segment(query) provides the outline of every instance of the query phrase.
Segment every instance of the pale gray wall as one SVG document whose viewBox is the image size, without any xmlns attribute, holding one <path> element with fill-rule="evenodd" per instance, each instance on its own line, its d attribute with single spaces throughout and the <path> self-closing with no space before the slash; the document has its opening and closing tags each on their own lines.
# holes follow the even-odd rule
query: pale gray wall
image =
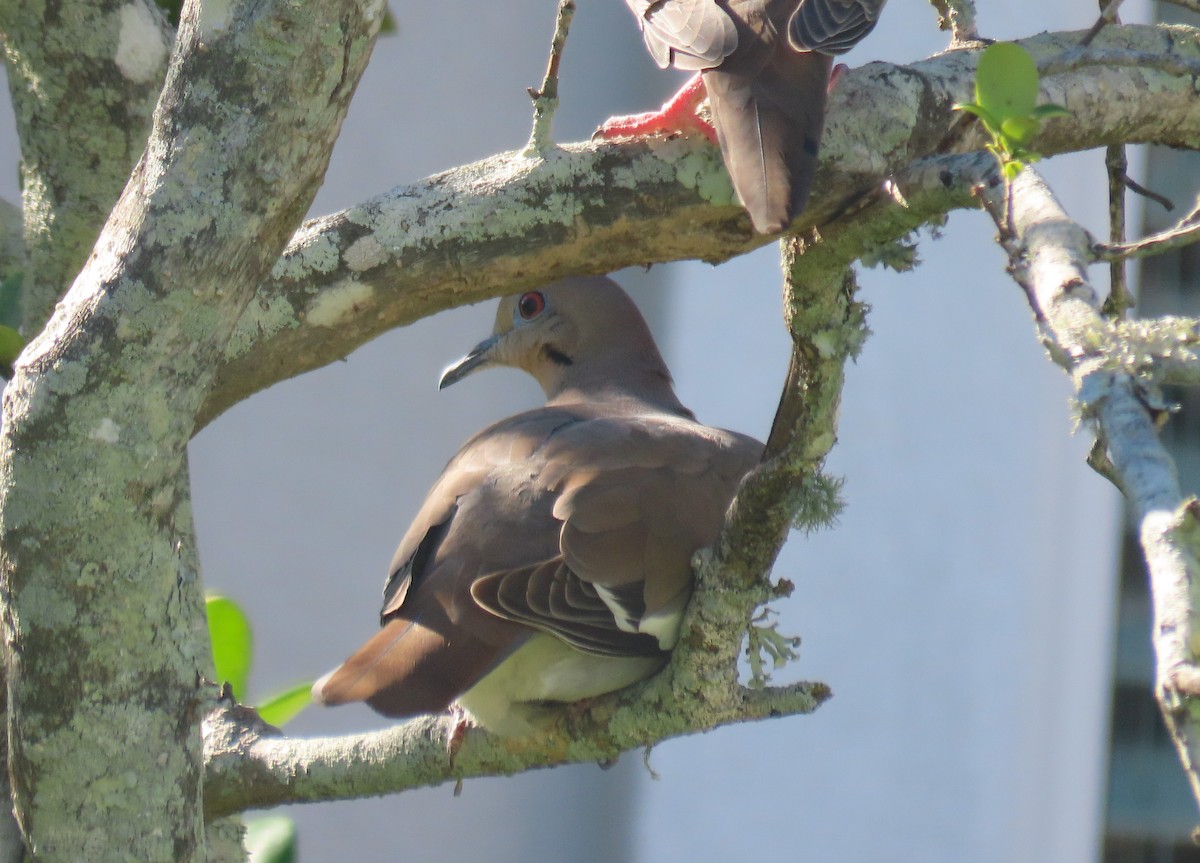
<svg viewBox="0 0 1200 863">
<path fill-rule="evenodd" d="M 1066 381 L 1041 355 L 1021 292 L 1007 279 L 986 218 L 960 213 L 938 243 L 923 243 L 924 266 L 908 276 L 867 270 L 861 277 L 875 335 L 848 376 L 839 443 L 829 469 L 845 476 L 848 507 L 836 530 L 791 539 L 776 572 L 797 582 L 797 596 L 780 606 L 783 630 L 803 636 L 802 658 L 780 677 L 826 680 L 837 696 L 814 716 L 724 730 L 658 747 L 650 760 L 662 779 L 650 782 L 635 752 L 610 772 L 587 766 L 468 784 L 458 800 L 445 787 L 381 800 L 294 808 L 304 860 L 695 861 L 725 859 L 1085 862 L 1094 858 L 1101 796 L 1111 601 L 1118 509 L 1113 492 L 1083 466 L 1087 437 L 1072 440 Z M 536 403 L 536 387 L 513 372 L 490 372 L 436 395 L 437 372 L 488 331 L 491 304 L 445 314 L 387 335 L 338 363 L 262 393 L 217 420 L 192 446 L 196 514 L 207 583 L 248 605 L 258 631 L 257 685 L 275 688 L 328 670 L 373 630 L 386 562 L 429 483 L 460 442 L 485 423 Z M 528 86 L 539 83 L 553 14 L 553 0 L 392 4 L 401 33 L 378 44 L 313 213 L 325 212 L 436 171 L 523 144 L 528 134 Z M 650 277 L 676 283 L 669 302 L 653 288 L 643 295 L 668 311 L 654 320 L 683 399 L 704 421 L 766 436 L 786 364 L 775 252 L 769 248 L 719 268 L 696 264 L 655 268 Z M 680 79 L 656 71 L 643 55 L 633 22 L 619 0 L 581 0 L 563 71 L 559 139 L 580 140 L 607 114 L 652 108 Z M 881 28 L 849 60 L 912 60 L 944 46 L 924 0 L 892 0 Z M 982 2 L 981 26 L 994 37 L 1091 24 L 1094 0 Z M 1093 156 L 1046 165 L 1071 210 L 1102 234 L 1104 214 L 1099 160 Z M 378 728 L 384 722 L 364 708 L 309 712 L 294 724 L 297 734 Z M 3 163 L 16 160 L 7 127 Z"/>
</svg>

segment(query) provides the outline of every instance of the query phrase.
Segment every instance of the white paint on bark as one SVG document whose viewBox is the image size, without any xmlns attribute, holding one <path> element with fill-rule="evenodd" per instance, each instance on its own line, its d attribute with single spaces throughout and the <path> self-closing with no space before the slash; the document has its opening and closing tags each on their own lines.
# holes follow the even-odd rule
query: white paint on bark
<svg viewBox="0 0 1200 863">
<path fill-rule="evenodd" d="M 359 282 L 346 281 L 341 285 L 318 296 L 307 311 L 306 316 L 309 323 L 316 326 L 334 327 L 362 307 L 373 303 L 374 290 L 370 285 Z"/>
<path fill-rule="evenodd" d="M 147 7 L 140 3 L 129 3 L 120 9 L 120 34 L 114 61 L 124 76 L 135 83 L 144 84 L 160 78 L 168 53 L 168 47 L 158 24 Z"/>
</svg>

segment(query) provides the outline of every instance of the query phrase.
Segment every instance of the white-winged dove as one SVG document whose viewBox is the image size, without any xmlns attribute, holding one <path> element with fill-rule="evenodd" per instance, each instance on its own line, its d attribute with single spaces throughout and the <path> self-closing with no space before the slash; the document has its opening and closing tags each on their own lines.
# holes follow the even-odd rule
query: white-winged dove
<svg viewBox="0 0 1200 863">
<path fill-rule="evenodd" d="M 598 133 L 610 137 L 668 127 L 682 119 L 667 113 L 694 110 L 701 80 L 708 97 L 717 138 L 734 187 L 759 233 L 781 232 L 806 206 L 817 162 L 833 56 L 847 52 L 874 28 L 886 0 L 625 0 L 639 21 L 647 48 L 660 68 L 671 66 L 700 73 L 660 114 L 610 120 Z"/>
<path fill-rule="evenodd" d="M 493 334 L 443 374 L 441 388 L 489 366 L 506 365 L 529 371 L 547 394 L 546 406 L 498 422 L 467 441 L 436 481 L 394 556 L 384 594 L 380 632 L 312 688 L 315 700 L 330 705 L 362 700 L 388 717 L 440 712 L 457 702 L 482 726 L 506 736 L 531 732 L 544 702 L 569 702 L 614 691 L 660 670 L 675 642 L 692 585 L 691 556 L 715 541 L 741 478 L 758 462 L 764 446 L 750 437 L 701 425 L 675 397 L 671 377 L 640 312 L 621 288 L 607 278 L 576 278 L 501 300 Z"/>
</svg>

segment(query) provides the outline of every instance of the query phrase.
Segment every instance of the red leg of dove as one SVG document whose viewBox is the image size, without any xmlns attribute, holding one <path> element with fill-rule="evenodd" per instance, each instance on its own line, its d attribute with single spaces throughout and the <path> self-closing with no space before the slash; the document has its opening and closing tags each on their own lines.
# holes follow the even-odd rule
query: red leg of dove
<svg viewBox="0 0 1200 863">
<path fill-rule="evenodd" d="M 713 126 L 701 117 L 698 112 L 701 104 L 706 95 L 701 74 L 696 74 L 657 111 L 611 118 L 599 127 L 593 137 L 608 139 L 627 137 L 642 137 L 659 134 L 698 132 L 710 140 L 713 144 L 717 144 L 717 134 Z"/>
</svg>

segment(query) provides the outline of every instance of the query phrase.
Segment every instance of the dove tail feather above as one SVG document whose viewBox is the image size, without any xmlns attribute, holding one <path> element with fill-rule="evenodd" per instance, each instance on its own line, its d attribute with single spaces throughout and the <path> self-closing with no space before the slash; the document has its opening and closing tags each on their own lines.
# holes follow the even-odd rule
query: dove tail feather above
<svg viewBox="0 0 1200 863">
<path fill-rule="evenodd" d="M 847 52 L 874 29 L 886 0 L 625 0 L 641 26 L 648 49 L 658 66 L 700 71 L 708 93 L 717 138 L 735 189 L 759 234 L 784 230 L 806 206 L 817 164 L 832 57 Z M 690 129 L 672 118 L 688 87 L 657 114 L 609 120 L 600 130 L 606 137 L 636 131 Z"/>
<path fill-rule="evenodd" d="M 819 144 L 823 128 L 827 86 L 832 63 L 829 57 L 815 53 L 796 53 L 782 43 L 762 69 L 751 72 L 716 69 L 702 73 L 720 145 L 735 190 L 749 214 L 758 233 L 775 233 L 785 229 L 807 204 L 817 166 Z"/>
</svg>

